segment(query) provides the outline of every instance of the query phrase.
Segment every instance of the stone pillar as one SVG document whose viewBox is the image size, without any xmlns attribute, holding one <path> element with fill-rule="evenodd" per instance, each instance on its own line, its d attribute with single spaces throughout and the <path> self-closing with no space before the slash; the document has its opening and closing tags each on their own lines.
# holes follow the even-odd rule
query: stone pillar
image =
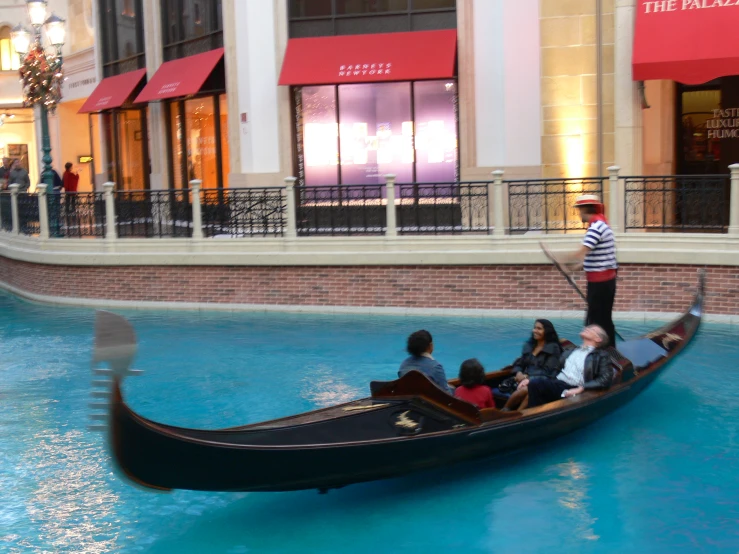
<svg viewBox="0 0 739 554">
<path fill-rule="evenodd" d="M 285 237 L 292 239 L 297 237 L 297 210 L 295 192 L 295 185 L 297 178 L 291 176 L 284 179 L 285 184 L 286 206 L 286 224 Z"/>
<path fill-rule="evenodd" d="M 642 148 L 642 135 L 643 131 L 641 99 L 637 83 L 633 81 L 632 66 L 632 56 L 636 13 L 638 1 L 634 0 L 616 0 L 615 7 L 615 73 L 614 77 L 615 143 L 615 160 L 619 161 L 625 175 L 641 175 L 643 171 Z"/>
<path fill-rule="evenodd" d="M 44 183 L 39 183 L 36 188 L 39 208 L 39 235 L 41 239 L 49 239 L 49 215 L 48 211 L 47 188 L 48 185 Z"/>
<path fill-rule="evenodd" d="M 105 238 L 108 240 L 114 240 L 117 238 L 116 233 L 115 216 L 115 208 L 114 195 L 113 193 L 115 185 L 112 181 L 103 183 L 105 205 L 106 221 L 106 225 Z"/>
<path fill-rule="evenodd" d="M 609 207 L 608 214 L 610 226 L 614 233 L 618 233 L 623 231 L 622 207 L 625 201 L 619 181 L 619 176 L 620 166 L 612 166 L 608 168 L 609 176 Z"/>
<path fill-rule="evenodd" d="M 148 103 L 148 132 L 149 156 L 151 165 L 150 182 L 151 190 L 162 190 L 169 187 L 169 176 L 167 144 L 167 130 L 165 112 L 166 104 L 158 102 Z M 144 31 L 146 62 L 147 73 L 150 79 L 163 62 L 161 15 L 161 2 L 143 2 L 144 18 Z"/>
<path fill-rule="evenodd" d="M 496 170 L 492 173 L 494 178 L 493 185 L 493 196 L 492 200 L 493 218 L 492 222 L 494 227 L 493 235 L 497 236 L 501 236 L 505 235 L 505 226 L 503 205 L 504 199 L 503 188 L 504 184 L 503 182 L 504 170 Z"/>
<path fill-rule="evenodd" d="M 397 237 L 397 227 L 396 216 L 395 197 L 396 199 L 395 183 L 396 175 L 392 174 L 385 175 L 386 183 L 386 197 L 387 201 L 386 206 L 386 231 L 385 236 L 392 238 Z"/>
<path fill-rule="evenodd" d="M 19 235 L 19 217 L 18 202 L 19 184 L 12 184 L 8 186 L 11 193 L 11 205 L 12 227 L 12 234 Z"/>
<path fill-rule="evenodd" d="M 728 231 L 730 235 L 739 236 L 739 164 L 733 164 L 729 166 L 731 173 L 730 210 L 730 222 Z"/>
<path fill-rule="evenodd" d="M 202 180 L 195 179 L 189 182 L 192 198 L 192 238 L 198 240 L 203 238 L 202 220 L 201 199 L 200 193 L 202 184 Z"/>
</svg>

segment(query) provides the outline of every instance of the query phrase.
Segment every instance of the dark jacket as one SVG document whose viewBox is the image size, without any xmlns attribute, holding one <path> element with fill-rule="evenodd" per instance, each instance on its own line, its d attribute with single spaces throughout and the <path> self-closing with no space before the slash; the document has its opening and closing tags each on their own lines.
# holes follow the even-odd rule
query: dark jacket
<svg viewBox="0 0 739 554">
<path fill-rule="evenodd" d="M 522 355 L 513 364 L 513 371 L 514 375 L 520 372 L 526 374 L 531 378 L 538 377 L 554 378 L 559 371 L 560 367 L 560 358 L 562 351 L 560 344 L 553 342 L 546 343 L 540 352 L 535 357 L 533 354 L 535 343 L 532 339 L 523 344 Z"/>
<path fill-rule="evenodd" d="M 613 378 L 613 368 L 610 356 L 605 350 L 595 348 L 585 359 L 584 368 L 584 381 L 583 389 L 588 390 L 607 389 L 611 386 Z M 566 361 L 570 354 L 576 350 L 576 347 L 572 347 L 565 350 L 560 359 L 560 368 L 564 368 Z"/>
<path fill-rule="evenodd" d="M 402 362 L 397 375 L 401 377 L 412 370 L 417 370 L 424 374 L 441 389 L 453 395 L 454 389 L 448 385 L 446 376 L 442 365 L 434 359 L 423 356 L 411 356 Z"/>
</svg>

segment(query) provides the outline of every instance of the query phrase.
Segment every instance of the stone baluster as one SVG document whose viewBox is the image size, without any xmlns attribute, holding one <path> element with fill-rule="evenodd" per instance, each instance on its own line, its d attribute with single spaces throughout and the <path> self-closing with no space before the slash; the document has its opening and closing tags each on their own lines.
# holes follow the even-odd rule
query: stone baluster
<svg viewBox="0 0 739 554">
<path fill-rule="evenodd" d="M 387 202 L 386 207 L 386 237 L 397 237 L 397 231 L 396 208 L 395 202 L 396 194 L 395 184 L 396 174 L 385 174 L 386 186 L 386 198 Z"/>
<path fill-rule="evenodd" d="M 48 184 L 41 183 L 36 186 L 39 211 L 39 235 L 41 239 L 49 239 L 49 214 L 48 209 L 47 188 Z"/>
<path fill-rule="evenodd" d="M 292 239 L 297 237 L 297 210 L 295 184 L 298 178 L 291 176 L 284 178 L 285 187 L 286 215 L 286 222 L 285 237 Z"/>
<path fill-rule="evenodd" d="M 8 186 L 11 193 L 11 206 L 12 228 L 12 234 L 18 235 L 20 231 L 19 220 L 18 198 L 19 190 L 19 184 L 12 184 Z"/>
<path fill-rule="evenodd" d="M 202 239 L 203 235 L 202 218 L 201 193 L 202 180 L 195 179 L 189 182 L 192 196 L 192 239 Z"/>
<path fill-rule="evenodd" d="M 108 240 L 116 240 L 117 236 L 116 227 L 116 221 L 114 193 L 115 183 L 110 182 L 103 183 L 105 207 L 106 221 L 105 238 Z"/>
</svg>

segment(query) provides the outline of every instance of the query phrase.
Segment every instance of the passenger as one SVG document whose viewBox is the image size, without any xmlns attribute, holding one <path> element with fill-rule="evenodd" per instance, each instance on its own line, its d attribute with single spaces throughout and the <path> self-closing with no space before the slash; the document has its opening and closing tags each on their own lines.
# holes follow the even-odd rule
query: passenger
<svg viewBox="0 0 739 554">
<path fill-rule="evenodd" d="M 554 378 L 559 371 L 562 349 L 558 335 L 552 323 L 545 319 L 536 319 L 530 339 L 523 345 L 522 354 L 513 364 L 513 370 L 517 387 L 504 406 L 506 410 L 524 409 L 526 406 L 527 388 L 530 378 Z"/>
<path fill-rule="evenodd" d="M 553 379 L 540 378 L 532 379 L 528 384 L 528 393 L 529 407 L 534 407 L 563 398 L 573 397 L 587 390 L 608 389 L 611 385 L 613 377 L 613 366 L 609 355 L 604 349 L 608 343 L 608 335 L 602 328 L 596 325 L 591 325 L 586 327 L 581 331 L 582 345 L 565 351 L 560 360 L 561 372 Z"/>
<path fill-rule="evenodd" d="M 399 378 L 412 370 L 417 370 L 424 374 L 433 382 L 442 389 L 452 395 L 454 390 L 448 384 L 446 376 L 442 365 L 432 357 L 434 346 L 433 340 L 431 334 L 425 330 L 420 330 L 413 333 L 408 337 L 407 346 L 407 350 L 410 355 L 407 359 L 402 362 L 398 372 Z"/>
<path fill-rule="evenodd" d="M 454 396 L 460 399 L 475 405 L 479 408 L 494 408 L 495 406 L 491 390 L 485 383 L 485 372 L 483 367 L 477 359 L 469 359 L 464 361 L 461 365 L 459 373 L 459 378 L 461 385 L 455 389 Z"/>
</svg>

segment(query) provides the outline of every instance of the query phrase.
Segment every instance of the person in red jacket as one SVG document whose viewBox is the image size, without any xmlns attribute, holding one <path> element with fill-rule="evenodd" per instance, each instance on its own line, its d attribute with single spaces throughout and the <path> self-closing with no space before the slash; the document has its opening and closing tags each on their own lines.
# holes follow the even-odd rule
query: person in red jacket
<svg viewBox="0 0 739 554">
<path fill-rule="evenodd" d="M 68 211 L 72 211 L 76 209 L 76 194 L 78 186 L 79 174 L 72 171 L 74 165 L 70 162 L 65 163 L 65 171 L 63 175 L 63 187 L 65 191 L 65 206 Z"/>
<path fill-rule="evenodd" d="M 455 397 L 475 405 L 479 408 L 494 408 L 495 406 L 491 390 L 489 387 L 484 384 L 485 378 L 485 372 L 483 367 L 477 359 L 468 359 L 463 362 L 460 368 L 459 377 L 461 386 L 457 387 L 454 393 Z"/>
</svg>

